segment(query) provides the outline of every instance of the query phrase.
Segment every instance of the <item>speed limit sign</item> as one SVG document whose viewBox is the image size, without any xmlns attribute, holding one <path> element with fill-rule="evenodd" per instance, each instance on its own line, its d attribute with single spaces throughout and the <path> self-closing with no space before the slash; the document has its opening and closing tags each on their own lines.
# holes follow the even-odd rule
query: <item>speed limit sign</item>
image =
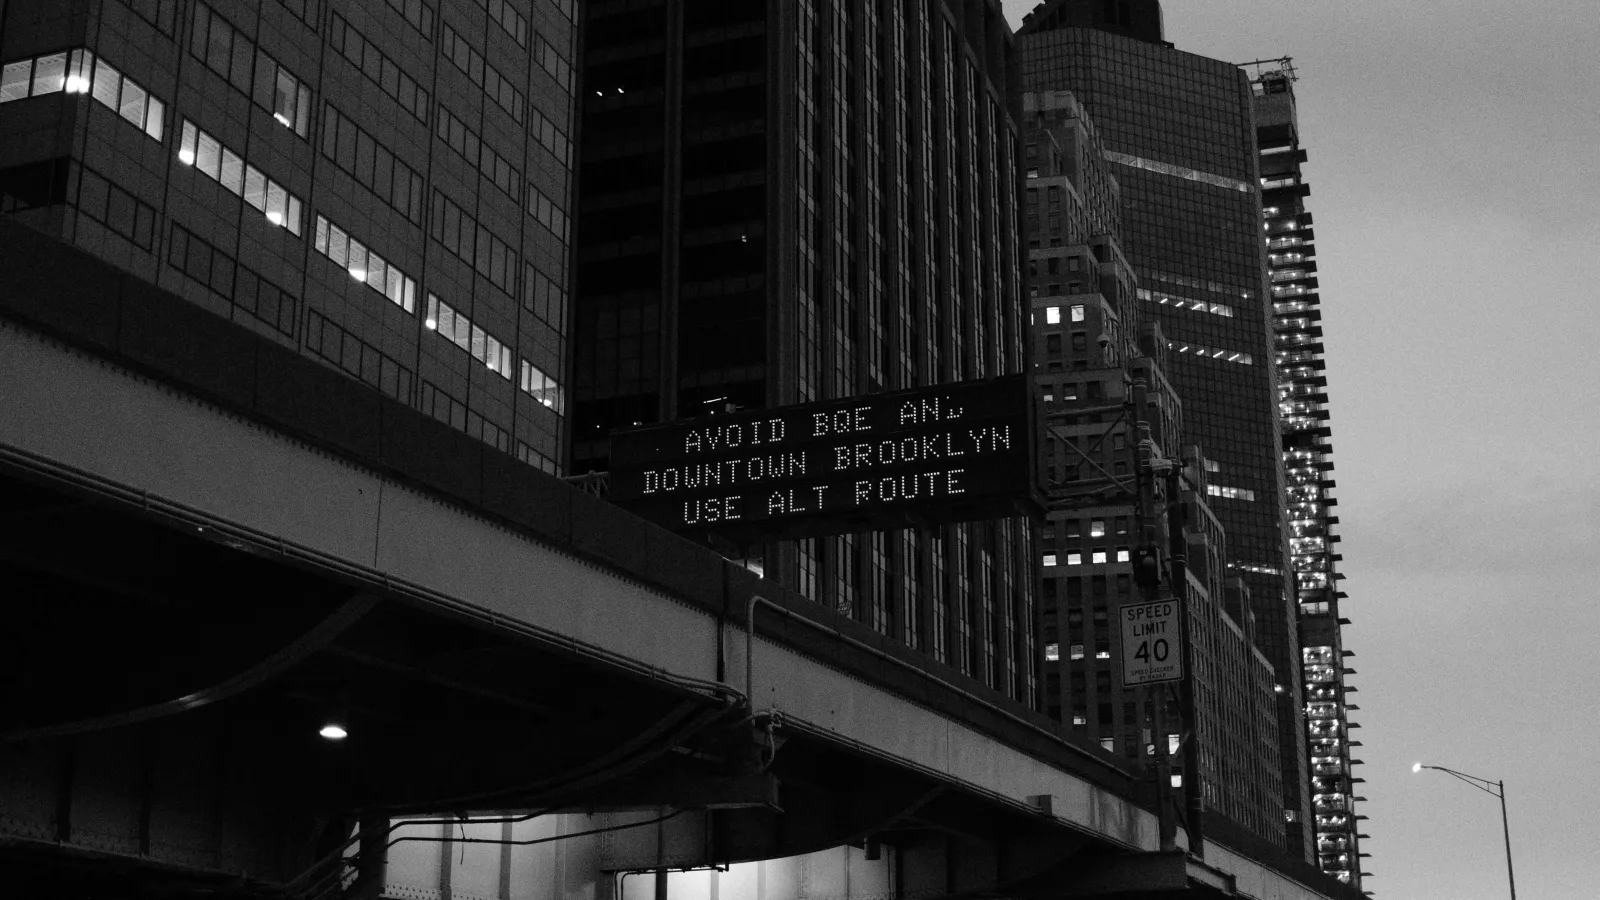
<svg viewBox="0 0 1600 900">
<path fill-rule="evenodd" d="M 1179 606 L 1175 599 L 1120 606 L 1119 612 L 1124 686 L 1129 686 L 1181 680 L 1183 676 Z"/>
</svg>

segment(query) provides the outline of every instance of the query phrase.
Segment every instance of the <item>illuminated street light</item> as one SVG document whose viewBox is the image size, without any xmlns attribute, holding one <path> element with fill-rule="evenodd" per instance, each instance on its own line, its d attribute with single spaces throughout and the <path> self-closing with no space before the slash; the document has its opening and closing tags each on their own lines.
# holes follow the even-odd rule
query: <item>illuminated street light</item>
<svg viewBox="0 0 1600 900">
<path fill-rule="evenodd" d="M 1419 761 L 1413 764 L 1412 771 L 1417 774 L 1426 769 L 1441 771 L 1459 779 L 1478 789 L 1497 797 L 1500 801 L 1502 812 L 1502 820 L 1507 861 L 1508 880 L 1511 900 L 1516 899 L 1508 821 L 1503 781 L 1496 782 L 1470 775 L 1442 766 L 1425 765 Z"/>
</svg>

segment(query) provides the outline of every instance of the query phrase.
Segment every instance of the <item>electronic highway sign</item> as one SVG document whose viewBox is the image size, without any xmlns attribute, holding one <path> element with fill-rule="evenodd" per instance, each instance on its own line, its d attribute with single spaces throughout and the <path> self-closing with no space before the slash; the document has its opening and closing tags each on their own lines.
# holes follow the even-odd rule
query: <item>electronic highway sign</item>
<svg viewBox="0 0 1600 900">
<path fill-rule="evenodd" d="M 1038 506 L 1030 388 L 1021 374 L 804 405 L 716 415 L 611 433 L 610 499 L 674 532 L 713 531 L 732 537 L 800 537 L 1031 514 Z"/>
</svg>

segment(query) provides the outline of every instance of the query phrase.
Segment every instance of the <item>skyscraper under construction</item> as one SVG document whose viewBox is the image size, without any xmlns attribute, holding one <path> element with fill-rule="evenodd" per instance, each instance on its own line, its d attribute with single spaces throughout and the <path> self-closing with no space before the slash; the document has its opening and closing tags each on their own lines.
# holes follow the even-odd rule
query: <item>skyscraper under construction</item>
<svg viewBox="0 0 1600 900">
<path fill-rule="evenodd" d="M 1332 453 L 1313 222 L 1303 199 L 1311 193 L 1302 171 L 1307 152 L 1301 147 L 1294 91 L 1296 73 L 1290 58 L 1252 63 L 1255 117 L 1263 198 L 1264 235 L 1272 293 L 1292 568 L 1296 582 L 1313 811 L 1310 828 L 1320 868 L 1359 887 L 1360 857 L 1355 786 L 1363 781 L 1354 774 L 1352 730 L 1349 675 L 1342 633 L 1344 592 L 1339 589 L 1337 542 Z"/>
</svg>

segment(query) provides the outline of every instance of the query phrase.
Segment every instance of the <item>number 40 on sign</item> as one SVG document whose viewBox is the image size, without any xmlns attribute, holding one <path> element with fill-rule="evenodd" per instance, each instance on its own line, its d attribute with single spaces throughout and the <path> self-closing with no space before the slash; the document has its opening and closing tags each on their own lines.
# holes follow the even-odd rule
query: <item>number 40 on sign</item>
<svg viewBox="0 0 1600 900">
<path fill-rule="evenodd" d="M 1179 606 L 1174 599 L 1121 606 L 1119 612 L 1119 618 L 1122 641 L 1123 684 L 1129 686 L 1182 680 L 1183 676 Z"/>
</svg>

